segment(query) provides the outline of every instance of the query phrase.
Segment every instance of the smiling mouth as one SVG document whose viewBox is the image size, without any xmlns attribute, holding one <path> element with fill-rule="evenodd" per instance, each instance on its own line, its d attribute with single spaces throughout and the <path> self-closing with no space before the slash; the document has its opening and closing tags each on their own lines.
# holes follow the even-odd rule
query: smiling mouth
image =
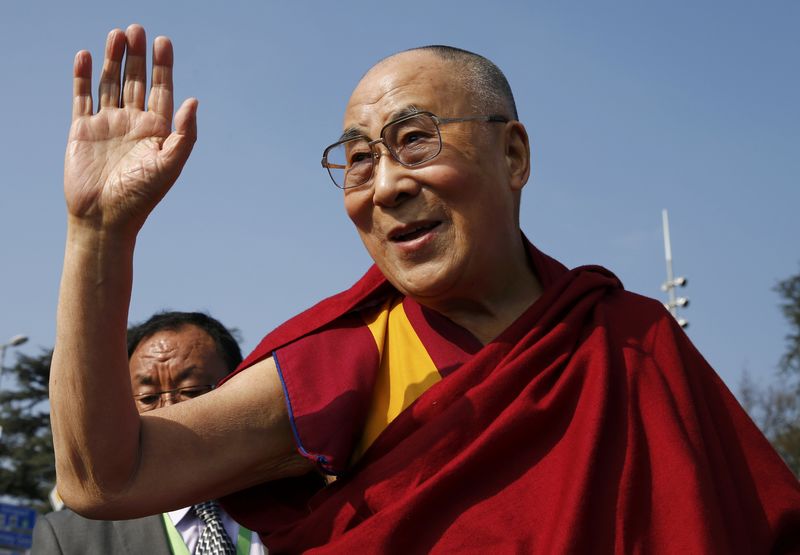
<svg viewBox="0 0 800 555">
<path fill-rule="evenodd" d="M 426 234 L 426 233 L 439 226 L 441 222 L 431 222 L 429 223 L 421 224 L 408 228 L 396 233 L 393 233 L 390 237 L 390 241 L 395 242 L 405 242 L 414 240 Z"/>
</svg>

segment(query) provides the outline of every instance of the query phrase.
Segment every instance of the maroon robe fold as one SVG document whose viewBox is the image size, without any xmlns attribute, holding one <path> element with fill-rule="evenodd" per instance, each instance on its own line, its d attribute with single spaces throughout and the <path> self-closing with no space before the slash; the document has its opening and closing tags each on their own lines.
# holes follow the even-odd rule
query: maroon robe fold
<svg viewBox="0 0 800 555">
<path fill-rule="evenodd" d="M 583 267 L 570 271 L 530 246 L 530 257 L 545 291 L 517 321 L 452 374 L 430 388 L 384 430 L 359 461 L 332 485 L 319 489 L 303 479 L 279 481 L 232 495 L 223 501 L 231 514 L 246 526 L 260 532 L 271 553 L 422 553 L 426 552 L 555 553 L 745 553 L 800 552 L 800 485 L 673 319 L 658 302 L 624 291 L 616 277 L 600 267 Z M 374 267 L 351 289 L 321 303 L 270 333 L 239 368 L 244 368 L 363 305 L 379 302 L 392 288 Z M 310 367 L 298 378 L 320 379 Z M 342 392 L 332 388 L 331 402 Z"/>
</svg>

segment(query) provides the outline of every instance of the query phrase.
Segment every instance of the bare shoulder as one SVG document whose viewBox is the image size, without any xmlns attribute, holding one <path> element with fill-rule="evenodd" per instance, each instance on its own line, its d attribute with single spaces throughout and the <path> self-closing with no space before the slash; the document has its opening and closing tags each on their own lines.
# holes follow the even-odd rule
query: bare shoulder
<svg viewBox="0 0 800 555">
<path fill-rule="evenodd" d="M 241 371 L 229 379 L 210 396 L 208 400 L 210 407 L 204 407 L 203 415 L 230 427 L 236 427 L 237 433 L 246 432 L 253 434 L 253 440 L 257 439 L 267 447 L 280 438 L 281 448 L 286 449 L 283 432 L 288 432 L 291 437 L 289 446 L 293 451 L 296 447 L 290 429 L 288 408 L 281 379 L 274 359 L 271 356 Z M 267 437 L 266 431 L 281 432 L 277 436 Z"/>
</svg>

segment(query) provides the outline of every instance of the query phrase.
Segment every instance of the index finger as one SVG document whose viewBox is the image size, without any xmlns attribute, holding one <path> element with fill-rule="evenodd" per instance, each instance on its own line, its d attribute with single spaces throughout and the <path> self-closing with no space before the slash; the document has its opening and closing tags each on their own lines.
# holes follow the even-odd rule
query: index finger
<svg viewBox="0 0 800 555">
<path fill-rule="evenodd" d="M 159 36 L 153 41 L 153 58 L 152 81 L 147 110 L 155 112 L 171 122 L 173 113 L 173 81 L 172 77 L 173 65 L 173 50 L 171 42 L 167 37 Z"/>
<path fill-rule="evenodd" d="M 73 90 L 72 117 L 73 121 L 83 116 L 92 115 L 93 105 L 91 88 L 92 66 L 92 60 L 91 55 L 87 50 L 82 50 L 77 53 L 74 59 L 73 70 Z"/>
</svg>

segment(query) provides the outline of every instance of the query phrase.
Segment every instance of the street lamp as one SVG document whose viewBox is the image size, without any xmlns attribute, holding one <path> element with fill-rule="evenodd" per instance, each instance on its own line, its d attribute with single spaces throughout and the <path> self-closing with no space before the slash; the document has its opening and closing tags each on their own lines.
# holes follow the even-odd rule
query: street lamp
<svg viewBox="0 0 800 555">
<path fill-rule="evenodd" d="M 7 343 L 0 344 L 0 390 L 2 387 L 2 379 L 5 367 L 4 366 L 4 359 L 7 346 L 8 347 L 16 347 L 22 345 L 28 341 L 28 337 L 24 335 L 16 335 L 9 339 Z"/>
<path fill-rule="evenodd" d="M 28 337 L 24 335 L 16 335 L 9 339 L 7 343 L 0 344 L 0 391 L 2 391 L 2 380 L 4 369 L 4 359 L 7 346 L 8 347 L 16 347 L 23 344 L 28 341 Z M 3 429 L 0 425 L 0 438 L 2 438 Z"/>
<path fill-rule="evenodd" d="M 676 296 L 675 287 L 685 287 L 689 281 L 684 277 L 674 277 L 672 267 L 672 255 L 669 228 L 668 212 L 665 208 L 662 212 L 662 219 L 667 277 L 666 281 L 661 287 L 662 291 L 667 292 L 668 302 L 663 304 L 670 312 L 682 328 L 688 327 L 689 321 L 678 316 L 678 308 L 684 308 L 689 306 L 689 299 L 682 296 L 680 297 Z"/>
</svg>

